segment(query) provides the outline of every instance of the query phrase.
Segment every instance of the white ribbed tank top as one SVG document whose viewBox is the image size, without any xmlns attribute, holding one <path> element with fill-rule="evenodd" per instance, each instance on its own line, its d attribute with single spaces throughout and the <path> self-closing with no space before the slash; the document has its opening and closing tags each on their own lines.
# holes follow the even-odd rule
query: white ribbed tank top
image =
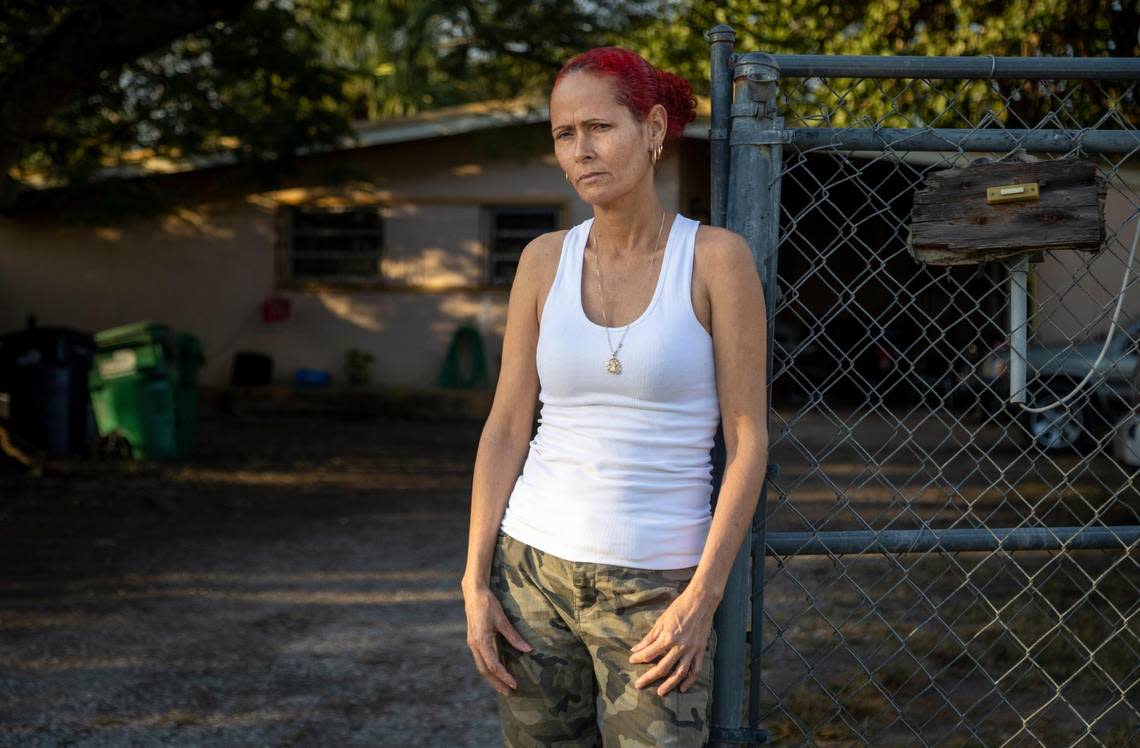
<svg viewBox="0 0 1140 748">
<path fill-rule="evenodd" d="M 697 221 L 678 215 L 671 226 L 654 295 L 642 315 L 631 323 L 618 355 L 623 369 L 618 376 L 605 370 L 610 354 L 605 328 L 587 319 L 581 299 L 584 248 L 593 218 L 576 225 L 566 234 L 554 281 L 542 308 L 536 354 L 541 404 L 539 425 L 503 516 L 500 528 L 509 536 L 563 559 L 649 569 L 672 569 L 698 565 L 711 521 L 711 450 L 719 418 L 712 339 L 696 317 L 690 300 Z M 610 337 L 616 347 L 625 328 L 611 328 Z"/>
</svg>

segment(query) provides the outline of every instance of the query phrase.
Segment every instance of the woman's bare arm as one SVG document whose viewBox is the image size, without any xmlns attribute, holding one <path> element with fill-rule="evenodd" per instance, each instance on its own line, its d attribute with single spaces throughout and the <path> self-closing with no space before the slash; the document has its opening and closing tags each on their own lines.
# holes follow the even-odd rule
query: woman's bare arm
<svg viewBox="0 0 1140 748">
<path fill-rule="evenodd" d="M 511 491 L 527 455 L 539 385 L 535 358 L 538 334 L 537 295 L 550 260 L 549 251 L 560 251 L 562 231 L 536 237 L 522 252 L 509 298 L 501 366 L 492 407 L 480 437 L 473 475 L 467 561 L 462 583 L 463 590 L 487 587 L 496 536 Z"/>
<path fill-rule="evenodd" d="M 733 232 L 709 227 L 709 247 L 712 259 L 709 286 L 717 386 L 727 457 L 716 508 L 703 553 L 691 585 L 718 600 L 722 597 L 727 578 L 745 536 L 749 531 L 767 468 L 768 446 L 766 389 L 766 313 L 762 286 L 750 251 L 743 238 Z"/>
<path fill-rule="evenodd" d="M 467 563 L 461 584 L 467 621 L 467 643 L 479 674 L 499 693 L 507 696 L 518 684 L 502 664 L 496 636 L 501 635 L 510 645 L 523 652 L 533 650 L 510 622 L 490 585 L 490 572 L 498 529 L 512 489 L 527 455 L 539 384 L 535 357 L 538 333 L 537 290 L 543 283 L 551 246 L 558 250 L 561 231 L 554 235 L 546 234 L 532 241 L 522 252 L 509 298 L 502 362 L 492 408 L 480 437 L 473 477 Z"/>
</svg>

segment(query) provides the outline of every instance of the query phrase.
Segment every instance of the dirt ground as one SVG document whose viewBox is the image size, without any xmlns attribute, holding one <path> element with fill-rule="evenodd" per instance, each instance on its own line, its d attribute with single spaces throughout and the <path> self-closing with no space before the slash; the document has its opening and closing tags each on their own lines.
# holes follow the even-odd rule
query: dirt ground
<svg viewBox="0 0 1140 748">
<path fill-rule="evenodd" d="M 0 638 L 0 746 L 61 746 L 222 745 L 232 746 L 490 746 L 500 742 L 493 690 L 479 679 L 465 645 L 465 623 L 459 582 L 465 561 L 470 482 L 480 424 L 328 420 L 308 417 L 203 417 L 193 459 L 183 466 L 68 464 L 68 474 L 29 478 L 11 470 L 0 472 Z"/>
<path fill-rule="evenodd" d="M 470 484 L 481 421 L 441 422 L 260 413 L 237 415 L 203 414 L 193 457 L 183 465 L 64 462 L 37 478 L 0 463 L 0 746 L 501 746 L 493 691 L 478 676 L 467 652 L 460 580 L 465 558 Z M 763 721 L 777 745 L 865 745 L 858 735 L 876 735 L 875 745 L 969 745 L 997 744 L 1015 735 L 1027 745 L 1126 745 L 1137 732 L 1138 556 L 1092 551 L 1058 560 L 1049 552 L 982 562 L 988 553 L 885 562 L 882 557 L 769 559 L 765 600 Z M 1099 458 L 1036 459 L 1023 464 L 940 422 L 862 423 L 845 436 L 827 418 L 797 418 L 772 452 L 781 469 L 770 502 L 771 529 L 854 529 L 863 519 L 902 528 L 919 515 L 934 526 L 1017 525 L 1029 513 L 1054 525 L 1082 524 L 1100 506 L 1108 523 L 1134 523 L 1140 508 L 1130 476 Z M 1080 742 L 1083 719 L 1099 740 Z M 1067 611 L 1062 628 L 1048 623 L 1056 610 Z M 1022 594 L 1034 578 L 1042 595 Z M 956 641 L 938 619 L 953 623 Z"/>
</svg>

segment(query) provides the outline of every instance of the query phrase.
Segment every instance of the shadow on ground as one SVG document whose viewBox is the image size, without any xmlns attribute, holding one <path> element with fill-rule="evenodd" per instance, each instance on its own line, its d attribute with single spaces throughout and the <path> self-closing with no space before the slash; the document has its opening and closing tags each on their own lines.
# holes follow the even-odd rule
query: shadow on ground
<svg viewBox="0 0 1140 748">
<path fill-rule="evenodd" d="M 333 420 L 308 416 L 203 417 L 193 459 L 182 465 L 81 462 L 60 464 L 38 479 L 8 469 L 0 474 L 0 746 L 236 745 L 487 746 L 499 743 L 494 692 L 479 679 L 465 645 L 465 623 L 459 583 L 465 559 L 469 489 L 480 424 Z"/>
</svg>

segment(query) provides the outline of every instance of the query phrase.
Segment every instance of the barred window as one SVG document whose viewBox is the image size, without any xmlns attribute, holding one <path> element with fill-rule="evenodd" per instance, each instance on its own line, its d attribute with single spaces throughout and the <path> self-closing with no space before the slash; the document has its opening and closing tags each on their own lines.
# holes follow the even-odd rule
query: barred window
<svg viewBox="0 0 1140 748">
<path fill-rule="evenodd" d="M 379 206 L 336 208 L 319 208 L 307 206 L 294 206 L 287 209 L 286 252 L 288 278 L 297 280 L 354 281 L 377 281 L 381 279 L 381 262 L 384 244 L 383 220 Z"/>
<path fill-rule="evenodd" d="M 489 228 L 488 247 L 488 277 L 491 285 L 510 285 L 513 281 L 521 253 L 526 244 L 539 235 L 557 229 L 559 225 L 560 205 L 529 205 L 525 206 L 485 206 L 486 222 Z"/>
</svg>

